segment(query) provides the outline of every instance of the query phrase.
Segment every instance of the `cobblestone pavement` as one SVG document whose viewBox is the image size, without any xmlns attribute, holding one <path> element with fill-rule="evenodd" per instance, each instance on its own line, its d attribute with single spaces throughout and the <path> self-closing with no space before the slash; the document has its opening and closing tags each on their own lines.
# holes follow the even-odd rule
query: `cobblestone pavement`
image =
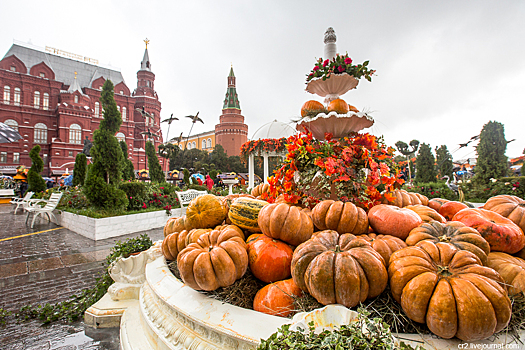
<svg viewBox="0 0 525 350">
<path fill-rule="evenodd" d="M 103 271 L 103 262 L 116 242 L 147 233 L 153 241 L 163 238 L 162 228 L 99 241 L 94 241 L 42 219 L 37 219 L 33 229 L 25 224 L 26 216 L 19 211 L 17 215 L 13 214 L 13 207 L 9 205 L 0 205 L 0 278 L 0 308 L 13 313 L 18 312 L 23 305 L 37 305 L 62 301 L 86 288 L 94 286 L 95 280 Z M 118 329 L 94 330 L 81 322 L 69 323 L 57 323 L 47 326 L 41 326 L 41 322 L 36 320 L 18 323 L 14 316 L 8 316 L 6 326 L 0 325 L 0 349 L 58 349 L 62 350 L 87 349 L 119 349 Z"/>
</svg>

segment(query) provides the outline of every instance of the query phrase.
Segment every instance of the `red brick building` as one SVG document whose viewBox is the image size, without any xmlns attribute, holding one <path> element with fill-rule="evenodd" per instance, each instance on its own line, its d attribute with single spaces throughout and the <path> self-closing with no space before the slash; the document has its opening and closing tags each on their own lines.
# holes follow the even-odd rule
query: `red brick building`
<svg viewBox="0 0 525 350">
<path fill-rule="evenodd" d="M 85 137 L 92 141 L 93 131 L 97 129 L 103 116 L 103 111 L 99 100 L 102 87 L 107 78 L 114 83 L 114 98 L 124 121 L 116 137 L 127 142 L 130 157 L 136 169 L 146 168 L 147 161 L 144 150 L 145 140 L 141 132 L 149 130 L 160 137 L 155 140 L 155 146 L 162 142 L 162 134 L 160 130 L 160 120 L 161 104 L 154 89 L 155 76 L 151 69 L 147 46 L 137 76 L 137 88 L 131 92 L 119 70 L 102 66 L 95 60 L 48 47 L 44 50 L 28 44 L 15 42 L 0 62 L 0 121 L 14 128 L 22 135 L 23 139 L 13 143 L 0 144 L 0 173 L 12 174 L 17 166 L 22 165 L 30 166 L 29 150 L 38 143 L 42 148 L 41 156 L 44 160 L 44 175 L 59 175 L 73 168 L 76 155 L 82 151 Z M 137 109 L 149 112 L 152 117 L 145 120 Z"/>
<path fill-rule="evenodd" d="M 241 145 L 248 141 L 248 126 L 244 122 L 244 117 L 241 113 L 240 105 L 236 89 L 236 79 L 234 75 L 233 68 L 231 68 L 228 78 L 228 85 L 226 95 L 223 106 L 222 113 L 220 117 L 220 123 L 215 126 L 215 143 L 222 145 L 228 156 L 236 156 L 240 154 Z"/>
</svg>

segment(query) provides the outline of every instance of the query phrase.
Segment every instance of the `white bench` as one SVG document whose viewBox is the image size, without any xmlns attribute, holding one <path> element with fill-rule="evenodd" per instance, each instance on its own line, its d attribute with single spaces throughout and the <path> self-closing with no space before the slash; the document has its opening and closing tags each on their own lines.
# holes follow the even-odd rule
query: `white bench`
<svg viewBox="0 0 525 350">
<path fill-rule="evenodd" d="M 15 195 L 14 190 L 12 189 L 0 189 L 0 203 L 10 203 L 10 202 Z"/>
<path fill-rule="evenodd" d="M 188 204 L 195 198 L 202 195 L 208 194 L 207 191 L 199 191 L 191 189 L 189 190 L 180 192 L 176 192 L 181 208 L 181 214 L 185 214 L 185 209 L 184 205 Z"/>
</svg>

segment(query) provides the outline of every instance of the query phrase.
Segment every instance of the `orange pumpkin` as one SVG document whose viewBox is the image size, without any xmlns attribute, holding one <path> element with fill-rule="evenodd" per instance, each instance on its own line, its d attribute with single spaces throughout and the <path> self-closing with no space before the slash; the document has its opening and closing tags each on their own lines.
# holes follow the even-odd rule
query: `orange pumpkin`
<svg viewBox="0 0 525 350">
<path fill-rule="evenodd" d="M 225 287 L 231 285 L 238 279 L 242 277 L 248 268 L 248 257 L 245 243 L 234 230 L 225 230 L 221 232 L 214 230 L 200 236 L 197 243 L 191 243 L 183 250 L 179 254 L 177 258 L 177 265 L 183 282 L 190 287 L 196 290 L 202 290 L 211 291 L 221 287 Z"/>
<path fill-rule="evenodd" d="M 180 232 L 184 230 L 185 230 L 185 224 L 184 226 L 185 216 L 181 216 L 183 217 L 177 217 L 169 218 L 167 222 L 164 227 L 163 234 L 164 232 L 164 237 L 174 232 Z"/>
<path fill-rule="evenodd" d="M 490 251 L 490 246 L 477 230 L 457 221 L 452 221 L 445 223 L 441 223 L 437 221 L 433 221 L 428 223 L 424 223 L 411 231 L 406 239 L 406 243 L 410 246 L 416 245 L 420 242 L 426 240 L 436 243 L 441 242 L 449 243 L 460 249 L 469 251 L 475 254 L 485 266 L 487 262 L 487 256 Z"/>
<path fill-rule="evenodd" d="M 387 193 L 383 194 L 383 198 L 382 203 L 387 204 L 394 205 L 401 208 L 410 205 L 422 205 L 420 204 L 427 205 L 428 203 L 428 198 L 418 193 L 410 192 L 405 191 L 407 190 L 400 190 L 398 189 L 388 193 L 394 198 L 391 200 L 387 199 L 386 194 Z"/>
<path fill-rule="evenodd" d="M 242 230 L 242 229 L 235 225 L 231 224 L 227 224 L 223 225 L 220 225 L 215 227 L 214 230 L 217 230 L 222 231 L 226 229 L 232 229 L 236 231 L 239 235 L 241 237 L 245 240 L 245 236 L 243 231 Z"/>
<path fill-rule="evenodd" d="M 419 215 L 410 209 L 402 208 L 392 205 L 381 204 L 373 207 L 369 210 L 368 217 L 370 225 L 376 234 L 380 234 L 391 235 L 399 238 L 405 240 L 411 230 L 418 226 L 423 222 Z"/>
<path fill-rule="evenodd" d="M 508 291 L 509 295 L 513 295 L 523 293 L 525 293 L 525 260 L 500 252 L 493 252 L 488 255 L 488 261 L 487 266 L 492 268 L 500 274 L 508 286 Z"/>
<path fill-rule="evenodd" d="M 258 197 L 265 193 L 269 192 L 269 184 L 265 183 L 261 183 L 253 188 L 251 192 L 251 195 L 255 197 Z"/>
<path fill-rule="evenodd" d="M 348 107 L 349 111 L 351 111 L 355 113 L 359 113 L 359 110 L 355 107 L 349 104 L 348 103 Z"/>
<path fill-rule="evenodd" d="M 443 216 L 446 220 L 451 221 L 454 216 L 456 213 L 463 209 L 465 209 L 469 207 L 465 204 L 457 201 L 448 201 L 441 206 L 439 210 L 439 214 Z"/>
<path fill-rule="evenodd" d="M 361 235 L 357 238 L 362 238 L 371 244 L 372 248 L 378 252 L 383 258 L 385 263 L 385 266 L 388 267 L 391 254 L 394 252 L 407 246 L 407 244 L 402 240 L 396 237 L 389 235 L 377 235 L 373 233 L 370 233 L 366 235 Z"/>
<path fill-rule="evenodd" d="M 516 253 L 525 247 L 525 236 L 522 230 L 515 223 L 495 212 L 484 209 L 477 209 L 470 208 L 459 211 L 453 218 L 453 221 L 458 221 L 462 222 L 466 225 L 475 229 L 485 238 L 490 245 L 491 251 L 499 251 L 511 254 Z"/>
<path fill-rule="evenodd" d="M 302 290 L 293 282 L 293 279 L 288 279 L 286 280 L 280 281 L 267 285 L 258 291 L 253 302 L 253 309 L 256 311 L 276 316 L 287 317 L 294 311 L 294 298 L 303 296 Z"/>
<path fill-rule="evenodd" d="M 369 298 L 377 297 L 386 287 L 388 278 L 384 260 L 379 253 L 375 251 L 367 241 L 350 234 L 339 235 L 335 230 L 325 230 L 317 233 L 309 240 L 298 246 L 294 252 L 291 269 L 294 282 L 303 290 L 308 292 L 319 302 L 325 305 L 338 303 L 348 307 L 352 307 Z"/>
<path fill-rule="evenodd" d="M 362 209 L 349 202 L 344 203 L 340 201 L 328 200 L 324 200 L 317 204 L 312 211 L 312 218 L 315 225 L 319 230 L 334 230 L 341 234 L 350 233 L 358 235 L 367 233 L 369 224 L 366 212 Z"/>
<path fill-rule="evenodd" d="M 166 260 L 172 261 L 176 260 L 179 252 L 177 245 L 177 241 L 179 233 L 180 232 L 173 232 L 175 233 L 168 234 L 164 239 L 161 245 L 161 250 Z"/>
<path fill-rule="evenodd" d="M 179 252 L 183 250 L 185 248 L 191 243 L 196 243 L 199 237 L 203 234 L 212 231 L 212 229 L 194 229 L 190 230 L 184 230 L 179 233 L 177 241 L 177 247 Z"/>
<path fill-rule="evenodd" d="M 263 234 L 252 234 L 247 241 L 249 263 L 250 269 L 255 277 L 266 283 L 276 282 L 290 277 L 291 273 L 290 268 L 293 252 L 292 248 L 287 244 L 281 241 L 269 237 Z"/>
<path fill-rule="evenodd" d="M 460 250 L 448 243 L 434 243 L 422 240 L 417 246 L 411 246 L 392 253 L 388 270 L 392 295 L 396 301 L 400 303 L 407 316 L 416 322 L 425 323 L 434 334 L 446 339 L 456 337 L 464 341 L 475 341 L 487 338 L 506 327 L 511 317 L 511 303 L 500 275 L 493 269 L 483 266 L 477 256 L 467 250 Z"/>
<path fill-rule="evenodd" d="M 225 219 L 228 212 L 217 197 L 213 195 L 208 194 L 206 195 L 198 196 L 191 201 L 186 210 L 186 228 L 212 228 L 222 223 Z"/>
<path fill-rule="evenodd" d="M 404 207 L 413 211 L 417 214 L 419 215 L 423 222 L 427 222 L 436 221 L 443 223 L 446 222 L 446 219 L 436 211 L 433 209 L 425 205 L 410 205 L 408 206 Z"/>
<path fill-rule="evenodd" d="M 263 234 L 269 237 L 281 240 L 293 246 L 296 246 L 311 238 L 313 231 L 313 222 L 309 215 L 304 212 L 298 207 L 285 204 L 278 204 L 276 203 L 264 206 L 259 213 L 258 220 L 258 224 Z"/>
<path fill-rule="evenodd" d="M 484 209 L 493 211 L 511 220 L 517 225 L 525 232 L 525 200 L 522 199 L 516 196 L 508 195 L 498 195 L 487 200 L 483 207 Z"/>
<path fill-rule="evenodd" d="M 338 114 L 347 114 L 349 111 L 349 107 L 347 103 L 344 100 L 340 99 L 335 99 L 330 102 L 327 108 L 328 112 L 335 112 Z"/>
<path fill-rule="evenodd" d="M 301 110 L 301 116 L 303 117 L 316 115 L 319 113 L 325 112 L 326 110 L 323 104 L 317 101 L 313 100 L 308 100 L 310 101 L 305 102 L 302 107 Z"/>
<path fill-rule="evenodd" d="M 428 201 L 428 206 L 433 209 L 439 212 L 439 211 L 441 207 L 444 203 L 449 202 L 449 200 L 440 198 L 434 198 Z"/>
</svg>

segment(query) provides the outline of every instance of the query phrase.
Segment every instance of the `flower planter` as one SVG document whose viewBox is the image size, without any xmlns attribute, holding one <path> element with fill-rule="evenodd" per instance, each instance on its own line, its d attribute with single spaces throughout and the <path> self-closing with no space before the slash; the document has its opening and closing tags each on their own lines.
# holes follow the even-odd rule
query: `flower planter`
<svg viewBox="0 0 525 350">
<path fill-rule="evenodd" d="M 322 80 L 322 78 L 316 78 L 307 83 L 306 91 L 326 98 L 324 102 L 328 104 L 328 103 L 349 91 L 357 87 L 359 80 L 350 75 L 346 73 L 340 74 L 333 74 L 328 78 L 326 80 Z"/>
<path fill-rule="evenodd" d="M 177 217 L 182 215 L 181 208 L 176 209 L 172 209 L 172 216 L 167 215 L 165 210 L 127 215 L 103 218 L 96 219 L 63 211 L 56 215 L 59 225 L 90 239 L 95 240 L 99 240 L 108 238 L 121 236 L 136 232 L 163 227 L 167 221 L 169 217 L 173 216 Z"/>
<path fill-rule="evenodd" d="M 305 119 L 298 123 L 296 129 L 305 133 L 307 128 L 317 140 L 325 140 L 325 133 L 331 133 L 335 139 L 347 136 L 351 133 L 360 131 L 363 129 L 370 127 L 374 124 L 374 120 L 365 113 L 360 112 L 358 113 L 350 112 L 346 114 L 338 114 L 334 112 L 327 113 L 329 114 L 321 113 L 310 119 Z"/>
</svg>

